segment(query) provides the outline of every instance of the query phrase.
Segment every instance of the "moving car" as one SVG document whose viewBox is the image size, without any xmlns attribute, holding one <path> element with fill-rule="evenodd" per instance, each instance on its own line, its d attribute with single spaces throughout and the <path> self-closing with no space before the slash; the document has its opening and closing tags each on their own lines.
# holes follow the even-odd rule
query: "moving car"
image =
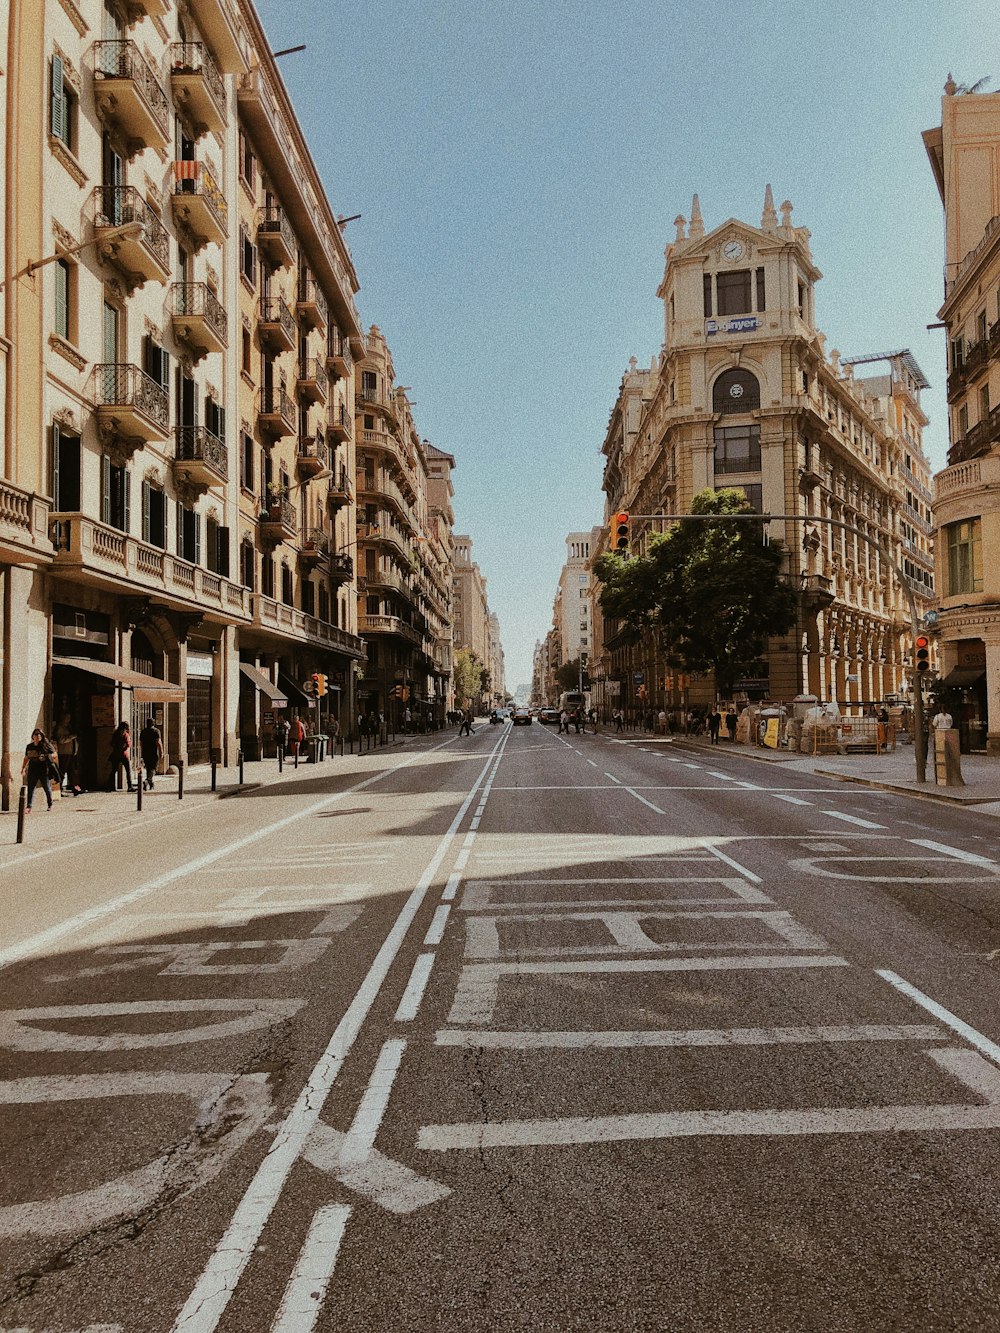
<svg viewBox="0 0 1000 1333">
<path fill-rule="evenodd" d="M 532 721 L 532 717 L 530 708 L 522 706 L 515 708 L 513 716 L 513 725 L 530 725 Z"/>
<path fill-rule="evenodd" d="M 558 709 L 554 708 L 543 708 L 539 710 L 539 721 L 544 724 L 550 724 L 559 725 L 560 713 Z"/>
</svg>

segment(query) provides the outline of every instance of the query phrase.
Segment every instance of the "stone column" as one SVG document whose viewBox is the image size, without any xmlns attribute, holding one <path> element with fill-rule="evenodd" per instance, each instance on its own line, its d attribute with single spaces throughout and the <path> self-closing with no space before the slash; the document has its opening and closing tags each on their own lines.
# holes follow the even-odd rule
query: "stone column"
<svg viewBox="0 0 1000 1333">
<path fill-rule="evenodd" d="M 986 656 L 987 700 L 987 754 L 991 756 L 1000 756 L 1000 637 L 984 637 Z"/>
<path fill-rule="evenodd" d="M 236 626 L 227 625 L 222 628 L 214 664 L 213 689 L 213 734 L 211 740 L 213 750 L 217 751 L 223 767 L 234 764 L 240 743 L 238 715 L 240 692 L 239 658 Z"/>
<path fill-rule="evenodd" d="M 17 798 L 24 749 L 35 725 L 51 732 L 53 719 L 46 715 L 49 639 L 49 617 L 42 572 L 28 566 L 0 566 L 0 589 L 2 593 L 2 695 L 0 699 L 0 719 L 2 754 L 0 770 L 0 805 L 7 811 Z"/>
</svg>

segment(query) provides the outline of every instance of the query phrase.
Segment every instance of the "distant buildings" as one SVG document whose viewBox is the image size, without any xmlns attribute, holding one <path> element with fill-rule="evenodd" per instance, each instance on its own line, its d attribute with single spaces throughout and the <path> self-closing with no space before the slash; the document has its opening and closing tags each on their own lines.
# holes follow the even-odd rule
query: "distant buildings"
<svg viewBox="0 0 1000 1333">
<path fill-rule="evenodd" d="M 487 593 L 487 580 L 472 558 L 472 538 L 467 535 L 456 535 L 454 541 L 453 592 L 454 650 L 465 649 L 472 653 L 488 673 L 489 685 L 477 702 L 480 707 L 495 700 L 502 701 L 505 693 L 505 666 L 498 618 L 490 611 Z"/>
</svg>

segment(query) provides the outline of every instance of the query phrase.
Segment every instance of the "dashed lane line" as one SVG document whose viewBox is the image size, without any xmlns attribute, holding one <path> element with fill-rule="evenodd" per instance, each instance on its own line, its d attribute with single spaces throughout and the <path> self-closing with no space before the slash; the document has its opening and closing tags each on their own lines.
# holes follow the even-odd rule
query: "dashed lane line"
<svg viewBox="0 0 1000 1333">
<path fill-rule="evenodd" d="M 980 866 L 1000 871 L 1000 864 L 995 860 L 973 853 L 931 840 L 921 839 L 909 839 L 913 844 L 922 847 L 939 852 L 969 864 Z"/>
<path fill-rule="evenodd" d="M 882 830 L 887 829 L 887 826 L 844 813 L 830 810 L 824 810 L 819 812 L 829 817 L 864 828 L 875 830 Z"/>
</svg>

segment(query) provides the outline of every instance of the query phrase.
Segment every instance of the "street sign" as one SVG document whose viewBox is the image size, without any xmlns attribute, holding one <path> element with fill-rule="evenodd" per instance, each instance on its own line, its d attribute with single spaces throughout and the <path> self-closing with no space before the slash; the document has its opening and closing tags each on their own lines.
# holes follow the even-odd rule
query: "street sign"
<svg viewBox="0 0 1000 1333">
<path fill-rule="evenodd" d="M 932 609 L 927 611 L 924 616 L 924 623 L 928 626 L 934 626 L 938 622 L 939 614 L 937 611 Z"/>
</svg>

